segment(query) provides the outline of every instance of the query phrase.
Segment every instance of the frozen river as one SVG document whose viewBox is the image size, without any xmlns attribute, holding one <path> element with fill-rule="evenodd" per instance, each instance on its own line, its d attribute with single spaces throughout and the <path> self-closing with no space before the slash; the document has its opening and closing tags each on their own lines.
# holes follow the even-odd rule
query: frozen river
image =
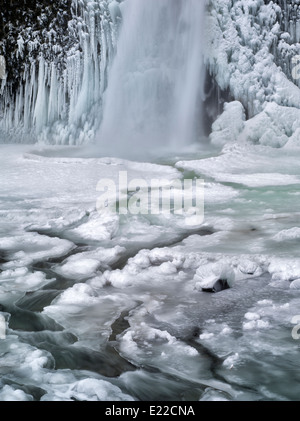
<svg viewBox="0 0 300 421">
<path fill-rule="evenodd" d="M 300 314 L 299 211 L 299 150 L 295 148 L 275 149 L 265 146 L 231 144 L 221 150 L 200 150 L 166 159 L 161 156 L 144 163 L 112 158 L 89 158 L 81 148 L 46 148 L 22 145 L 1 145 L 0 186 L 0 311 L 1 318 L 0 361 L 0 400 L 298 400 L 300 391 L 299 346 L 296 315 Z M 127 172 L 128 180 L 162 178 L 167 182 L 180 178 L 200 178 L 204 180 L 205 211 L 203 224 L 190 226 L 185 223 L 188 215 L 140 215 L 97 212 L 97 183 L 103 178 L 116 181 L 121 171 Z M 212 295 L 202 290 L 212 280 L 224 277 L 230 281 L 231 288 Z"/>
</svg>

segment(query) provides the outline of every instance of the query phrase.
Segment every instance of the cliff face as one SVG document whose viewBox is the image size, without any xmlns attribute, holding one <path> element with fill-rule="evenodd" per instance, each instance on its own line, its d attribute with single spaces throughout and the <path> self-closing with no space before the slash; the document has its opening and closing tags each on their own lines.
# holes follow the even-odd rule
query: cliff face
<svg viewBox="0 0 300 421">
<path fill-rule="evenodd" d="M 122 0 L 100 0 L 93 2 L 89 0 L 65 0 L 36 2 L 31 0 L 25 0 L 21 9 L 18 2 L 0 0 L 0 55 L 5 56 L 7 67 L 7 79 L 2 81 L 0 109 L 0 132 L 1 140 L 34 142 L 40 139 L 49 143 L 64 144 L 84 143 L 92 140 L 101 118 L 101 102 L 107 81 L 107 73 L 115 50 L 118 27 L 121 20 L 120 4 Z M 298 0 L 207 0 L 207 33 L 205 59 L 208 75 L 206 84 L 208 112 L 212 121 L 220 110 L 224 101 L 234 99 L 241 101 L 250 117 L 261 111 L 265 103 L 274 101 L 282 105 L 300 107 L 299 94 L 295 89 L 300 83 L 294 76 L 295 57 L 300 54 L 300 4 Z"/>
</svg>

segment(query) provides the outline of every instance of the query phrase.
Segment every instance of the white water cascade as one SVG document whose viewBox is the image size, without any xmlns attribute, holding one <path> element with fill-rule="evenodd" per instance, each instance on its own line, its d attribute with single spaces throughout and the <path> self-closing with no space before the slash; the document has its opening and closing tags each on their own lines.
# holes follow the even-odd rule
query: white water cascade
<svg viewBox="0 0 300 421">
<path fill-rule="evenodd" d="M 104 96 L 103 120 L 97 139 L 102 151 L 117 154 L 148 152 L 160 146 L 176 148 L 198 141 L 201 134 L 201 116 L 202 90 L 204 78 L 202 50 L 203 34 L 204 0 L 125 0 L 121 5 L 123 23 L 117 45 L 117 52 L 108 79 L 108 86 Z"/>
</svg>

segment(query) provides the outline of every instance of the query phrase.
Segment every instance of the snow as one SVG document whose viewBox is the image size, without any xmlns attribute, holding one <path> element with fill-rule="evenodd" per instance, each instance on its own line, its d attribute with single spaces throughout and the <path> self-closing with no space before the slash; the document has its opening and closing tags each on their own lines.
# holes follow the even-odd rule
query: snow
<svg viewBox="0 0 300 421">
<path fill-rule="evenodd" d="M 135 47 L 136 37 L 131 37 L 133 27 L 142 34 L 145 44 L 155 36 L 155 24 L 157 15 L 165 6 L 163 1 L 154 9 L 147 1 L 138 9 L 133 0 L 120 3 L 114 0 L 102 0 L 98 2 L 73 0 L 68 23 L 68 37 L 52 25 L 43 35 L 36 31 L 34 39 L 31 28 L 23 25 L 16 41 L 16 57 L 22 57 L 25 48 L 28 44 L 29 58 L 24 70 L 23 78 L 15 98 L 11 98 L 9 87 L 4 88 L 1 129 L 7 136 L 13 132 L 26 141 L 44 143 L 78 145 L 94 142 L 103 116 L 104 126 L 111 126 L 110 119 L 118 118 L 122 139 L 130 137 L 127 128 L 131 118 L 125 118 L 124 112 L 129 112 L 130 107 L 143 117 L 145 111 L 140 102 L 143 94 L 149 98 L 148 108 L 154 107 L 159 114 L 142 120 L 155 121 L 161 121 L 160 101 L 150 101 L 160 84 L 159 74 L 163 74 L 170 84 L 174 83 L 173 96 L 181 100 L 173 100 L 171 107 L 164 107 L 164 115 L 169 108 L 172 119 L 179 126 L 172 128 L 171 138 L 188 138 L 194 129 L 193 115 L 186 104 L 196 103 L 196 80 L 203 80 L 202 60 L 198 44 L 191 41 L 204 37 L 203 50 L 205 64 L 222 90 L 229 89 L 233 102 L 225 104 L 224 112 L 213 125 L 212 142 L 219 146 L 236 139 L 241 132 L 241 136 L 263 144 L 277 147 L 299 144 L 298 126 L 300 101 L 298 82 L 293 76 L 293 59 L 299 55 L 298 23 L 292 5 L 286 5 L 285 20 L 279 19 L 282 11 L 279 5 L 272 2 L 265 4 L 260 0 L 209 0 L 203 28 L 199 16 L 203 15 L 202 2 L 198 2 L 184 9 L 181 14 L 182 25 L 189 19 L 190 31 L 182 32 L 180 37 L 161 43 L 161 51 L 152 51 L 153 56 L 149 64 L 149 54 L 145 59 Z M 135 100 L 128 105 L 120 95 L 124 88 L 140 83 L 142 88 L 136 90 Z M 172 7 L 170 13 L 165 15 L 164 27 L 172 32 Z M 142 73 L 139 78 L 131 66 L 148 68 L 148 72 Z M 171 58 L 173 63 L 188 63 L 189 67 L 175 67 L 170 65 Z M 147 28 L 143 17 L 143 7 L 149 7 L 147 14 Z M 245 108 L 250 118 L 245 122 Z M 293 128 L 292 133 L 286 133 L 285 128 Z M 50 54 L 41 53 L 46 46 Z M 123 37 L 127 49 L 121 46 Z M 122 129 L 120 122 L 123 117 L 125 121 Z M 120 25 L 125 20 L 129 20 L 127 25 Z M 106 141 L 100 135 L 103 147 Z M 122 83 L 120 72 L 126 80 Z M 107 148 L 112 138 L 108 136 Z M 114 102 L 114 97 L 118 97 L 118 104 Z M 157 69 L 156 60 L 162 68 Z M 175 104 L 179 104 L 178 109 L 173 109 Z M 165 56 L 169 60 L 163 65 Z M 109 105 L 113 100 L 113 110 Z M 294 118 L 294 126 L 289 124 Z M 106 110 L 103 115 L 104 102 Z M 116 106 L 121 107 L 117 113 Z M 117 39 L 120 45 L 117 50 Z M 178 45 L 172 48 L 175 41 Z M 164 97 L 168 97 L 166 89 Z"/>
<path fill-rule="evenodd" d="M 54 270 L 55 272 L 60 274 L 67 278 L 78 279 L 91 277 L 91 276 L 96 274 L 98 270 L 102 268 L 106 268 L 110 265 L 117 262 L 119 258 L 123 255 L 126 250 L 124 247 L 116 246 L 111 249 L 107 249 L 100 247 L 93 251 L 74 254 L 63 261 L 61 265 L 57 266 Z"/>
<path fill-rule="evenodd" d="M 277 41 L 284 34 L 278 22 L 278 17 L 282 12 L 279 6 L 273 2 L 266 4 L 260 0 L 251 1 L 243 0 L 239 1 L 220 0 L 209 2 L 209 9 L 206 24 L 205 60 L 212 75 L 214 75 L 220 88 L 224 90 L 228 88 L 233 99 L 230 103 L 225 103 L 223 112 L 213 124 L 210 139 L 215 146 L 222 146 L 235 141 L 242 142 L 249 141 L 254 143 L 279 148 L 283 147 L 290 148 L 299 147 L 299 137 L 300 99 L 298 78 L 293 78 L 293 61 L 299 52 L 299 45 L 296 40 Z M 285 5 L 287 15 L 293 13 L 290 5 Z M 245 120 L 245 109 L 249 117 Z M 247 182 L 254 185 L 254 179 Z M 291 25 L 297 25 L 296 19 Z M 235 178 L 227 181 L 236 182 Z"/>
<path fill-rule="evenodd" d="M 57 272 L 65 276 L 65 277 L 78 278 L 91 276 L 96 271 L 99 266 L 99 262 L 95 259 L 88 259 L 82 258 L 78 260 L 79 259 L 71 258 L 75 256 L 72 256 Z"/>
<path fill-rule="evenodd" d="M 243 324 L 243 329 L 245 330 L 249 330 L 262 329 L 270 327 L 268 321 L 258 320 L 251 320 L 253 321 L 245 322 Z"/>
<path fill-rule="evenodd" d="M 213 337 L 215 335 L 212 333 L 202 333 L 204 334 L 200 334 L 199 338 L 202 340 L 207 340 Z"/>
<path fill-rule="evenodd" d="M 298 157 L 294 150 L 287 151 L 283 155 L 280 150 L 273 150 L 265 146 L 256 146 L 246 143 L 233 142 L 224 147 L 220 155 L 199 160 L 179 161 L 176 163 L 176 167 L 195 172 L 200 175 L 212 178 L 218 182 L 235 183 L 242 184 L 249 187 L 257 187 L 299 184 L 300 179 L 296 171 L 296 161 Z M 267 157 L 272 157 L 272 159 L 267 159 Z"/>
<path fill-rule="evenodd" d="M 224 110 L 223 112 L 212 125 L 212 132 L 210 135 L 210 140 L 213 145 L 219 146 L 223 146 L 227 144 L 236 140 L 244 128 L 245 124 L 245 113 L 244 109 L 242 105 L 239 101 L 232 101 L 232 102 L 224 104 Z"/>
<path fill-rule="evenodd" d="M 109 155 L 122 154 L 133 156 L 138 153 L 148 153 L 163 145 L 175 149 L 195 142 L 198 137 L 197 122 L 197 115 L 200 111 L 199 100 L 202 96 L 202 89 L 205 73 L 203 68 L 202 45 L 199 41 L 203 35 L 204 1 L 191 0 L 187 3 L 183 1 L 174 6 L 170 0 L 161 0 L 156 3 L 146 0 L 129 0 L 122 5 L 123 24 L 120 29 L 117 51 L 109 73 L 108 84 L 103 100 L 103 118 L 96 140 L 102 150 Z"/>
<path fill-rule="evenodd" d="M 293 280 L 290 284 L 290 288 L 293 289 L 299 290 L 300 288 L 300 279 L 297 279 Z"/>
<path fill-rule="evenodd" d="M 119 388 L 113 385 L 106 381 L 94 379 L 84 379 L 79 381 L 72 385 L 66 393 L 67 396 L 83 401 L 132 401 L 133 398 L 121 392 Z"/>
<path fill-rule="evenodd" d="M 280 106 L 275 103 L 268 103 L 263 111 L 251 119 L 245 122 L 244 129 L 242 130 L 237 138 L 264 145 L 274 147 L 280 147 L 292 145 L 295 141 L 296 132 L 298 128 L 300 120 L 300 110 L 297 108 Z"/>
<path fill-rule="evenodd" d="M 92 304 L 98 301 L 95 295 L 96 295 L 93 290 L 89 285 L 78 283 L 72 287 L 62 293 L 58 299 L 59 305 L 66 306 L 75 306 L 75 311 L 78 311 L 79 306 L 84 306 Z"/>
</svg>

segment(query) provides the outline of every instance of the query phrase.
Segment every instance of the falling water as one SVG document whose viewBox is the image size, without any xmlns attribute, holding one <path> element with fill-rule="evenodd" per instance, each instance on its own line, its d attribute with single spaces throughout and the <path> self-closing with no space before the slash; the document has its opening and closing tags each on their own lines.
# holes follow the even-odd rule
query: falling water
<svg viewBox="0 0 300 421">
<path fill-rule="evenodd" d="M 201 48 L 203 41 L 203 31 L 204 0 L 127 0 L 121 3 L 123 22 L 117 47 L 117 52 L 108 79 L 108 87 L 105 93 L 102 125 L 98 134 L 98 141 L 102 150 L 109 151 L 113 154 L 130 154 L 134 151 L 149 152 L 162 145 L 177 148 L 198 141 L 201 134 L 201 110 L 203 78 L 203 61 Z"/>
</svg>

